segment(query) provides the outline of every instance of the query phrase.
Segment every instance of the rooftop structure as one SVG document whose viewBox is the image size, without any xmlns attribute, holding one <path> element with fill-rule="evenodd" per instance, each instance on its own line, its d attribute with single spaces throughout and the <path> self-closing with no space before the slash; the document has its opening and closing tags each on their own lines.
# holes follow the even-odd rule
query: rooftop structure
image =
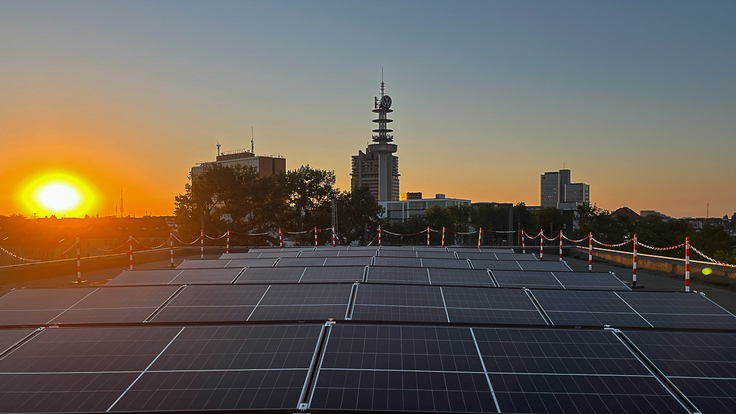
<svg viewBox="0 0 736 414">
<path fill-rule="evenodd" d="M 220 145 L 218 142 L 218 153 L 216 161 L 199 163 L 191 169 L 191 177 L 201 174 L 206 166 L 218 164 L 218 165 L 230 167 L 238 165 L 254 167 L 258 172 L 261 178 L 273 174 L 277 174 L 286 171 L 286 158 L 279 156 L 257 156 L 253 151 L 253 145 L 250 151 L 242 149 L 220 153 Z"/>
</svg>

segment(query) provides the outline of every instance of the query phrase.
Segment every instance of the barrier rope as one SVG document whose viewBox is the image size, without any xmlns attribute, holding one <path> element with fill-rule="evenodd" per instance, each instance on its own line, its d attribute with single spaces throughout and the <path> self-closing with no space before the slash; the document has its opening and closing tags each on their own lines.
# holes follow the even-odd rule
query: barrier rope
<svg viewBox="0 0 736 414">
<path fill-rule="evenodd" d="M 685 246 L 685 243 L 675 246 L 662 248 L 649 246 L 639 241 L 638 240 L 638 245 L 652 250 L 661 251 L 665 251 L 674 250 L 679 248 Z"/>
<path fill-rule="evenodd" d="M 478 231 L 468 232 L 460 232 L 454 231 L 448 228 L 446 230 L 452 233 L 460 235 L 470 235 L 474 234 L 479 232 Z"/>
<path fill-rule="evenodd" d="M 589 235 L 581 239 L 577 240 L 575 240 L 571 239 L 564 235 L 564 232 L 562 236 L 565 240 L 567 240 L 573 243 L 578 243 L 586 240 L 591 236 Z"/>
<path fill-rule="evenodd" d="M 212 237 L 205 234 L 205 237 L 211 240 L 218 240 L 222 239 L 227 236 L 227 232 L 222 235 L 223 236 L 217 237 Z"/>
<path fill-rule="evenodd" d="M 138 244 L 140 246 L 144 248 L 152 250 L 164 247 L 165 246 L 169 243 L 169 239 L 167 239 L 161 244 L 157 246 L 153 247 L 152 247 L 145 245 L 139 241 L 135 238 L 132 238 L 132 240 Z"/>
<path fill-rule="evenodd" d="M 120 245 L 111 249 L 103 249 L 96 247 L 92 246 L 89 244 L 83 239 L 82 238 L 82 242 L 89 247 L 96 249 L 96 250 L 109 253 L 128 245 L 128 241 L 127 239 Z M 72 248 L 68 249 L 71 250 L 71 249 Z"/>
<path fill-rule="evenodd" d="M 22 261 L 33 262 L 39 262 L 43 260 L 30 259 L 19 256 L 13 253 L 1 246 L 0 247 L 0 251 L 2 251 L 12 257 L 18 259 Z"/>
<path fill-rule="evenodd" d="M 188 243 L 186 242 L 181 241 L 176 235 L 174 235 L 174 239 L 180 243 L 186 245 L 192 245 L 199 241 L 201 237 L 197 237 L 194 241 Z"/>
<path fill-rule="evenodd" d="M 550 238 L 542 234 L 542 236 L 545 240 L 552 241 L 557 240 L 560 236 L 560 234 L 559 234 L 555 237 L 554 238 Z"/>
<path fill-rule="evenodd" d="M 526 233 L 524 233 L 524 236 L 527 238 L 532 240 L 540 237 L 541 235 L 542 237 L 542 233 L 541 232 L 539 233 L 533 237 Z"/>
<path fill-rule="evenodd" d="M 378 235 L 378 232 L 371 241 L 371 242 L 368 243 L 367 246 L 371 246 L 372 243 L 377 239 Z"/>
<path fill-rule="evenodd" d="M 385 229 L 381 232 L 388 234 L 396 236 L 412 236 L 422 234 L 427 232 L 427 230 L 426 229 L 415 233 L 407 234 L 394 233 L 386 230 Z"/>
<path fill-rule="evenodd" d="M 698 249 L 691 245 L 690 248 L 704 258 L 713 263 L 715 263 L 723 267 L 736 267 L 736 265 L 720 262 L 706 255 L 698 250 Z"/>
<path fill-rule="evenodd" d="M 619 247 L 627 244 L 633 242 L 633 238 L 627 241 L 617 244 L 607 244 L 599 241 L 594 238 L 591 240 L 596 243 L 603 246 L 610 247 Z M 639 243 L 637 244 L 642 244 L 640 243 Z"/>
</svg>

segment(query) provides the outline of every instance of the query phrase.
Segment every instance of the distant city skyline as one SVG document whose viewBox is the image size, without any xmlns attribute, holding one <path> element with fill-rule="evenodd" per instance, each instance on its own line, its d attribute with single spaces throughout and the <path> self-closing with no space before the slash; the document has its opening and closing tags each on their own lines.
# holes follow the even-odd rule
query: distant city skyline
<svg viewBox="0 0 736 414">
<path fill-rule="evenodd" d="M 21 199 L 31 183 L 57 173 L 81 180 L 94 196 L 86 214 L 114 215 L 123 188 L 126 214 L 172 215 L 174 196 L 183 193 L 191 165 L 216 158 L 218 141 L 227 150 L 250 148 L 251 127 L 255 128 L 255 154 L 286 156 L 289 170 L 304 165 L 335 171 L 340 190 L 350 190 L 350 157 L 371 140 L 371 110 L 382 67 L 399 115 L 393 124 L 401 157 L 401 192 L 419 191 L 471 200 L 539 204 L 539 175 L 566 166 L 593 189 L 592 201 L 604 209 L 656 210 L 673 217 L 704 217 L 707 207 L 714 218 L 736 212 L 736 149 L 734 142 L 736 103 L 735 2 L 666 2 L 608 3 L 584 2 L 307 2 L 287 1 L 218 3 L 190 1 L 70 2 L 1 1 L 0 6 L 0 50 L 4 50 L 0 82 L 0 214 L 37 214 Z"/>
</svg>

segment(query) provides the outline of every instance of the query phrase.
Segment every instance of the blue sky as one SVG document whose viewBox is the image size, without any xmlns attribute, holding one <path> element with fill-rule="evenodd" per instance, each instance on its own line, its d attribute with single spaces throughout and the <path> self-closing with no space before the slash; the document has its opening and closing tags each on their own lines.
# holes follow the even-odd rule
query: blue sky
<svg viewBox="0 0 736 414">
<path fill-rule="evenodd" d="M 65 168 L 87 176 L 100 193 L 99 214 L 113 214 L 121 186 L 129 190 L 132 211 L 171 214 L 174 195 L 183 192 L 190 166 L 214 158 L 218 139 L 226 150 L 249 147 L 251 126 L 255 129 L 256 153 L 285 155 L 289 169 L 304 164 L 336 171 L 340 188 L 349 188 L 350 158 L 370 140 L 372 98 L 377 94 L 383 65 L 387 91 L 394 99 L 394 128 L 400 156 L 401 190 L 486 201 L 539 203 L 539 174 L 568 166 L 575 180 L 590 183 L 592 201 L 605 208 L 655 209 L 674 216 L 704 216 L 707 201 L 713 216 L 736 212 L 735 158 L 736 62 L 736 2 L 553 2 L 545 1 L 423 2 L 223 2 L 82 2 L 0 1 L 0 48 L 3 52 L 0 93 L 0 175 L 12 178 L 0 186 L 0 215 L 19 211 L 13 197 L 25 176 L 44 169 Z"/>
</svg>

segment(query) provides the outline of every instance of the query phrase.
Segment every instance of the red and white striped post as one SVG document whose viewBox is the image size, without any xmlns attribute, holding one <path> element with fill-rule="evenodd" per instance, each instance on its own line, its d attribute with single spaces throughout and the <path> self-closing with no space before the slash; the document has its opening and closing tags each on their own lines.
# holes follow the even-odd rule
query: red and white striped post
<svg viewBox="0 0 736 414">
<path fill-rule="evenodd" d="M 82 283 L 81 278 L 81 249 L 80 240 L 79 236 L 77 236 L 76 240 L 77 252 L 76 250 L 77 256 L 77 283 L 80 284 Z"/>
<path fill-rule="evenodd" d="M 382 227 L 383 226 L 379 225 L 378 232 L 378 244 L 380 248 L 382 245 Z"/>
<path fill-rule="evenodd" d="M 430 228 L 428 225 L 427 230 L 427 247 L 430 247 Z"/>
<path fill-rule="evenodd" d="M 543 231 L 544 230 L 540 229 L 540 236 L 539 234 L 540 240 L 540 260 L 543 260 L 543 248 L 544 238 Z"/>
<path fill-rule="evenodd" d="M 171 229 L 170 231 L 169 243 L 170 247 L 170 266 L 173 267 L 174 267 L 174 255 L 173 236 L 173 232 Z"/>
<path fill-rule="evenodd" d="M 317 227 L 315 225 L 314 230 L 314 242 L 315 248 L 318 247 L 317 231 Z"/>
<path fill-rule="evenodd" d="M 592 268 L 593 246 L 593 239 L 592 232 L 590 232 L 589 235 L 589 272 L 592 272 Z"/>
<path fill-rule="evenodd" d="M 685 250 L 686 261 L 685 266 L 685 292 L 690 292 L 690 241 L 689 237 L 686 237 Z"/>
<path fill-rule="evenodd" d="M 129 235 L 129 270 L 133 270 L 133 240 L 132 235 Z"/>
<path fill-rule="evenodd" d="M 443 227 L 442 234 L 442 248 L 445 248 L 445 227 Z"/>
<path fill-rule="evenodd" d="M 521 236 L 522 252 L 524 254 L 526 253 L 525 246 L 525 241 L 526 237 L 525 233 L 523 229 L 521 229 L 520 234 Z"/>
<path fill-rule="evenodd" d="M 332 247 L 336 247 L 335 240 L 335 229 L 333 225 L 332 227 Z"/>
<path fill-rule="evenodd" d="M 280 227 L 278 231 L 279 233 L 279 244 L 280 248 L 283 248 L 283 242 L 282 231 Z"/>
<path fill-rule="evenodd" d="M 478 249 L 482 248 L 481 247 L 482 235 L 482 227 L 480 227 L 479 230 L 478 245 Z"/>
<path fill-rule="evenodd" d="M 564 231 L 560 230 L 559 239 L 559 261 L 561 261 L 563 260 L 562 255 L 563 257 L 563 232 Z"/>
<path fill-rule="evenodd" d="M 200 239 L 200 258 L 203 259 L 204 259 L 204 235 L 203 230 L 201 230 Z"/>
<path fill-rule="evenodd" d="M 633 273 L 632 284 L 632 288 L 636 287 L 637 277 L 637 260 L 638 241 L 637 234 L 634 234 L 633 243 L 633 270 L 632 268 Z"/>
<path fill-rule="evenodd" d="M 229 254 L 230 246 L 230 233 L 229 229 L 227 229 L 226 234 L 226 254 Z"/>
</svg>

